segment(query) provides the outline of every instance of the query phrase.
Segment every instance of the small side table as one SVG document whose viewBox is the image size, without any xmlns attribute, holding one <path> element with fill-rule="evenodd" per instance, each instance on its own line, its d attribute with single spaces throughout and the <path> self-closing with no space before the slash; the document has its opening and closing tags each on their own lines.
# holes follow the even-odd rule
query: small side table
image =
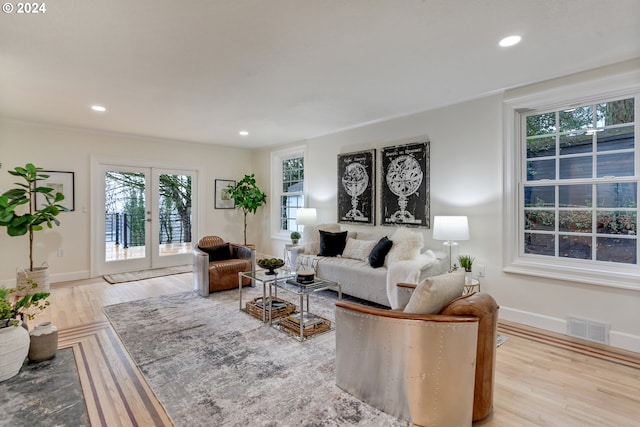
<svg viewBox="0 0 640 427">
<path fill-rule="evenodd" d="M 470 280 L 466 281 L 464 286 L 463 295 L 465 295 L 471 293 L 475 291 L 480 292 L 481 290 L 480 286 L 480 282 L 478 279 L 472 278 Z"/>
</svg>

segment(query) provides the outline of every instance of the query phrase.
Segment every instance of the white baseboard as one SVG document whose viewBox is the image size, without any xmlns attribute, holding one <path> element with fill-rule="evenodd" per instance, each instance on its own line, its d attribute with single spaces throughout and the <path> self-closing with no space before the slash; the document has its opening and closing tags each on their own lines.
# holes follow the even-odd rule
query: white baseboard
<svg viewBox="0 0 640 427">
<path fill-rule="evenodd" d="M 50 283 L 65 282 L 67 281 L 87 279 L 91 277 L 89 271 L 78 271 L 76 272 L 72 272 L 56 274 L 51 274 L 49 277 Z M 4 279 L 0 280 L 0 287 L 12 288 L 16 288 L 16 279 L 15 277 L 11 279 Z"/>
<path fill-rule="evenodd" d="M 514 322 L 530 326 L 565 335 L 567 331 L 567 320 L 561 319 L 521 310 L 501 306 L 499 310 L 499 315 L 500 319 Z M 640 353 L 640 336 L 630 334 L 618 331 L 610 330 L 609 339 L 609 346 Z"/>
</svg>

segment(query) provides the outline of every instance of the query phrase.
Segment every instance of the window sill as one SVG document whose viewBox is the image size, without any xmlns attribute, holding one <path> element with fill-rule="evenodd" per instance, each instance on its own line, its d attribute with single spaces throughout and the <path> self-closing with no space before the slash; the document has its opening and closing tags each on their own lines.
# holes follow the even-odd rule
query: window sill
<svg viewBox="0 0 640 427">
<path fill-rule="evenodd" d="M 567 265 L 563 266 L 530 260 L 518 260 L 503 268 L 503 272 L 531 276 L 560 280 L 605 287 L 622 289 L 640 291 L 640 272 L 635 267 L 633 271 L 615 271 L 592 268 L 579 267 Z"/>
</svg>

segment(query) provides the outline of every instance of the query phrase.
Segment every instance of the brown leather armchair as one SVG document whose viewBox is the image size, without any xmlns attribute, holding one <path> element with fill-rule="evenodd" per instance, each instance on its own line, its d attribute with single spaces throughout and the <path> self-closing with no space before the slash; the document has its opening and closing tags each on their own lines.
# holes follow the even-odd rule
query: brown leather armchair
<svg viewBox="0 0 640 427">
<path fill-rule="evenodd" d="M 238 273 L 255 270 L 255 249 L 247 246 L 225 242 L 220 236 L 205 236 L 193 247 L 193 277 L 194 291 L 205 298 L 210 292 L 238 288 Z M 251 279 L 243 279 L 243 287 L 251 284 Z"/>
<path fill-rule="evenodd" d="M 380 309 L 350 302 L 340 301 L 336 303 L 336 385 L 374 407 L 419 426 L 469 427 L 472 422 L 485 418 L 492 410 L 498 306 L 492 297 L 485 293 L 473 293 L 454 299 L 438 315 L 412 314 L 394 310 Z"/>
</svg>

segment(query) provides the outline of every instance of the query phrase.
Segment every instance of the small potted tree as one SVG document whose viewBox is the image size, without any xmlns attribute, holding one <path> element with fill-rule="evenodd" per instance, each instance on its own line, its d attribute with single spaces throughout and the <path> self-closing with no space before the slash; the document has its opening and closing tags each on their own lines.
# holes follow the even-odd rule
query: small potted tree
<svg viewBox="0 0 640 427">
<path fill-rule="evenodd" d="M 249 175 L 245 175 L 243 179 L 239 181 L 234 185 L 229 185 L 228 190 L 229 197 L 234 200 L 236 208 L 242 209 L 244 216 L 244 245 L 247 244 L 246 232 L 247 228 L 247 214 L 251 213 L 255 214 L 258 208 L 266 203 L 266 194 L 257 186 L 254 174 Z"/>
<path fill-rule="evenodd" d="M 64 195 L 53 188 L 38 185 L 40 181 L 50 176 L 39 172 L 43 169 L 29 163 L 24 167 L 17 167 L 13 170 L 7 171 L 12 175 L 22 178 L 23 182 L 14 183 L 18 187 L 5 191 L 0 197 L 0 226 L 5 226 L 8 236 L 20 236 L 28 234 L 29 238 L 29 265 L 27 270 L 18 270 L 17 281 L 18 287 L 26 285 L 29 279 L 39 284 L 39 290 L 49 291 L 48 267 L 34 267 L 33 250 L 34 232 L 43 230 L 45 223 L 48 228 L 61 224 L 56 217 L 63 211 L 68 210 L 58 203 L 64 199 Z M 44 202 L 40 206 L 36 206 L 36 198 L 37 194 L 42 194 Z"/>
<path fill-rule="evenodd" d="M 301 238 L 301 234 L 297 231 L 293 231 L 290 235 L 291 241 L 294 245 L 298 243 L 300 238 Z"/>
</svg>

